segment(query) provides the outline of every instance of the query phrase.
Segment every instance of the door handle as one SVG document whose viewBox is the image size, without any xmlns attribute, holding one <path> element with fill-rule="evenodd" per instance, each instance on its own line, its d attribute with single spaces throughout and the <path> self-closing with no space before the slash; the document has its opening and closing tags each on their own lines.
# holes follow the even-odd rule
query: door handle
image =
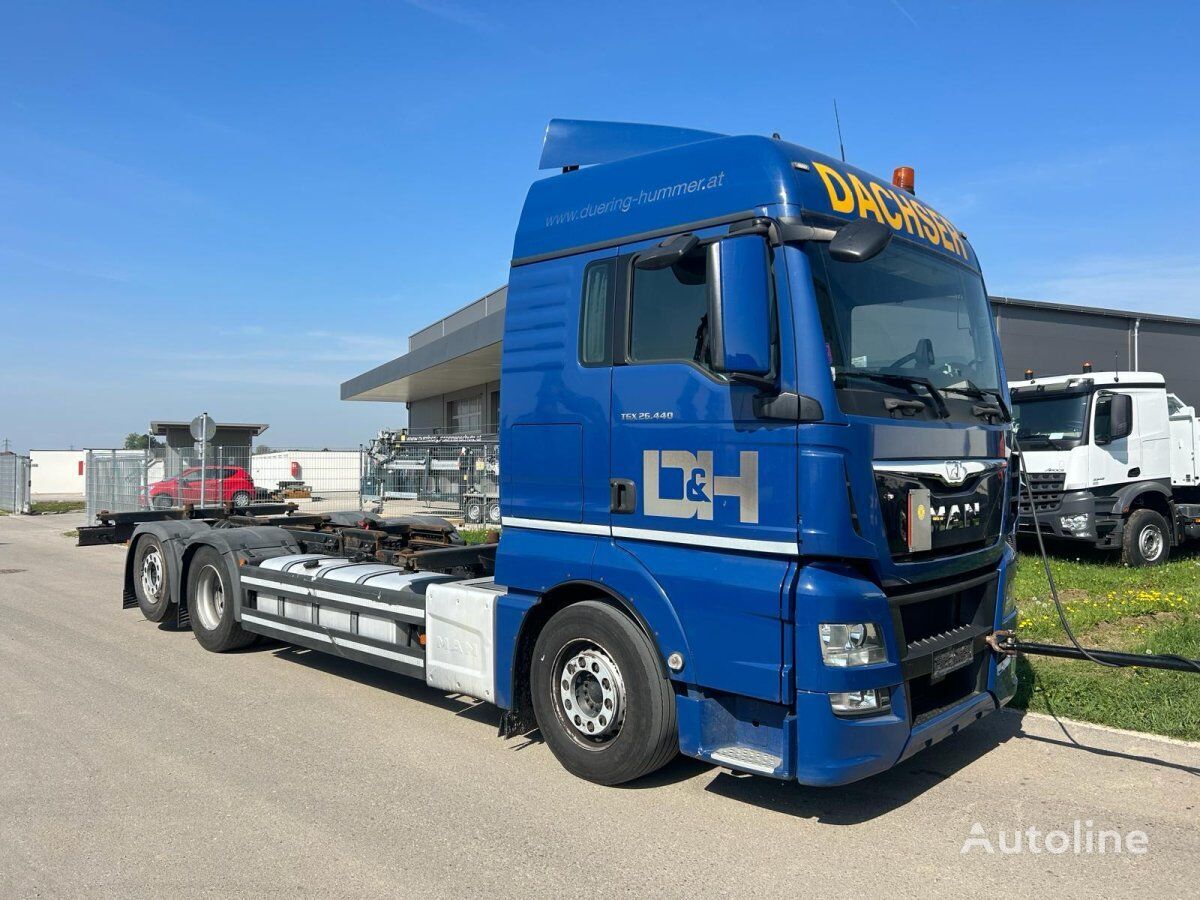
<svg viewBox="0 0 1200 900">
<path fill-rule="evenodd" d="M 634 482 L 628 479 L 612 478 L 610 482 L 610 513 L 632 513 L 636 511 L 637 488 Z"/>
</svg>

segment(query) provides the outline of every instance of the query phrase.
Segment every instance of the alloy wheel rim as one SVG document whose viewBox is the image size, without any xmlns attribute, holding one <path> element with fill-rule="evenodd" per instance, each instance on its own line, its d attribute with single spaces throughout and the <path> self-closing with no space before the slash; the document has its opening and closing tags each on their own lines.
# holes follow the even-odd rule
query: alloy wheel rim
<svg viewBox="0 0 1200 900">
<path fill-rule="evenodd" d="M 207 565 L 200 572 L 197 586 L 195 610 L 204 628 L 208 631 L 212 631 L 219 627 L 225 607 L 223 589 L 219 575 L 213 566 Z"/>
<path fill-rule="evenodd" d="M 141 570 L 141 582 L 143 591 L 148 598 L 157 599 L 163 586 L 163 561 L 161 551 L 155 546 L 147 552 L 143 558 Z"/>
<path fill-rule="evenodd" d="M 574 739 L 585 746 L 594 749 L 608 744 L 619 735 L 627 709 L 625 686 L 618 666 L 602 646 L 589 641 L 575 641 L 565 646 L 558 656 L 553 670 L 556 674 L 557 711 Z"/>
</svg>

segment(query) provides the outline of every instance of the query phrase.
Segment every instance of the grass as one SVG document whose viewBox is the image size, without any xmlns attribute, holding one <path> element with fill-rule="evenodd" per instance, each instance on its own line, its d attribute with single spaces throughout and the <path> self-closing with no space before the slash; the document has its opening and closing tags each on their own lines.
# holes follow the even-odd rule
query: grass
<svg viewBox="0 0 1200 900">
<path fill-rule="evenodd" d="M 59 500 L 55 501 L 37 501 L 30 504 L 30 514 L 39 515 L 56 514 L 79 511 L 85 509 L 85 502 L 81 500 Z"/>
<path fill-rule="evenodd" d="M 1090 553 L 1082 556 L 1051 555 L 1051 565 L 1068 621 L 1083 646 L 1137 653 L 1165 653 L 1200 659 L 1200 553 L 1177 551 L 1176 557 L 1163 566 L 1133 569 L 1118 564 L 1116 557 Z M 1137 668 L 1111 669 L 1084 661 L 1059 660 L 1043 657 L 1022 657 L 1018 662 L 1020 684 L 1013 706 L 1128 729 L 1200 741 L 1200 675 Z M 1019 611 L 1017 632 L 1022 640 L 1069 644 L 1069 640 L 1061 628 L 1036 548 L 1025 548 L 1014 583 Z"/>
<path fill-rule="evenodd" d="M 482 528 L 459 528 L 458 531 L 467 545 L 480 544 L 487 542 L 492 529 Z"/>
</svg>

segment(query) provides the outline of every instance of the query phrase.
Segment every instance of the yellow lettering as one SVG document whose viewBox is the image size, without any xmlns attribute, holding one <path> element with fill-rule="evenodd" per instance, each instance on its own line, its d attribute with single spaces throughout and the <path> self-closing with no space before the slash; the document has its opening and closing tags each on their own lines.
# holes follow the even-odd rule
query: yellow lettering
<svg viewBox="0 0 1200 900">
<path fill-rule="evenodd" d="M 885 196 L 896 200 L 892 192 L 877 182 L 871 181 L 871 189 L 884 216 L 893 229 L 898 230 L 902 228 L 904 223 L 903 216 L 898 212 L 893 215 L 888 206 L 885 200 Z"/>
<path fill-rule="evenodd" d="M 828 166 L 814 161 L 813 165 L 824 183 L 828 193 L 832 209 L 837 212 L 844 213 L 852 212 L 854 208 L 854 201 L 850 188 L 839 172 Z"/>
<path fill-rule="evenodd" d="M 921 204 L 914 200 L 912 203 L 918 216 L 921 220 L 925 230 L 925 236 L 933 245 L 940 246 L 941 242 L 937 228 L 928 210 Z"/>
<path fill-rule="evenodd" d="M 920 222 L 910 200 L 903 192 L 895 191 L 892 195 L 900 209 L 901 214 L 904 221 L 904 226 L 906 230 L 918 237 L 924 237 Z"/>
<path fill-rule="evenodd" d="M 883 223 L 883 217 L 878 206 L 862 182 L 853 174 L 847 174 L 853 187 L 858 201 L 858 213 L 861 218 L 866 218 L 868 211 L 872 214 L 878 222 Z"/>
</svg>

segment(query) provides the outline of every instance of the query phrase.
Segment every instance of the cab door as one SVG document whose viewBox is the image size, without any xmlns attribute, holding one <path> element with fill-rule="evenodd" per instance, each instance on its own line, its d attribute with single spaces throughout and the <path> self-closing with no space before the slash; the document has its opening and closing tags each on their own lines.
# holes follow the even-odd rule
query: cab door
<svg viewBox="0 0 1200 900">
<path fill-rule="evenodd" d="M 720 340 L 714 296 L 718 275 L 710 247 L 703 242 L 672 266 L 650 269 L 638 268 L 639 253 L 648 245 L 624 248 L 619 262 L 617 338 L 612 380 L 611 525 L 614 542 L 657 580 L 677 613 L 693 653 L 682 674 L 688 682 L 773 701 L 781 700 L 784 661 L 784 590 L 797 550 L 797 424 L 756 417 L 753 398 L 763 389 L 718 372 L 713 353 Z M 772 311 L 774 287 L 764 282 Z"/>
</svg>

